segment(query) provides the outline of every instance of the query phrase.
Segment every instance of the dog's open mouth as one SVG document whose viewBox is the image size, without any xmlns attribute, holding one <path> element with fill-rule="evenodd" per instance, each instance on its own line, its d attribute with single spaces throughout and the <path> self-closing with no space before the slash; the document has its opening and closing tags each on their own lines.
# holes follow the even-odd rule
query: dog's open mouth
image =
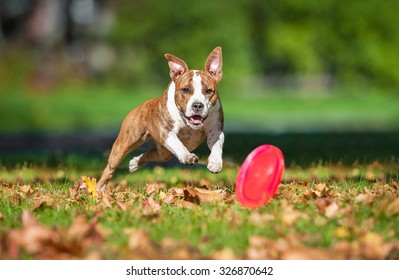
<svg viewBox="0 0 399 280">
<path fill-rule="evenodd" d="M 192 115 L 194 116 L 187 117 L 189 123 L 195 126 L 198 126 L 203 124 L 203 122 L 205 119 L 199 115 Z"/>
</svg>

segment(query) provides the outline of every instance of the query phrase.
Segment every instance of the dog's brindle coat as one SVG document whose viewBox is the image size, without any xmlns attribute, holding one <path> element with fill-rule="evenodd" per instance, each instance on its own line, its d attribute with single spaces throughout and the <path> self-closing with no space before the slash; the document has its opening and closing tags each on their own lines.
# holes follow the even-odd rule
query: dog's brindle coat
<svg viewBox="0 0 399 280">
<path fill-rule="evenodd" d="M 206 139 L 211 152 L 208 161 L 207 168 L 214 173 L 220 172 L 222 168 L 222 151 L 224 140 L 223 128 L 224 124 L 222 107 L 217 92 L 217 85 L 222 77 L 222 49 L 218 46 L 210 54 L 205 63 L 205 70 L 189 70 L 184 61 L 170 54 L 165 54 L 170 70 L 170 76 L 172 80 L 164 93 L 161 97 L 152 99 L 144 103 L 130 112 L 123 121 L 119 134 L 112 147 L 106 168 L 97 184 L 97 189 L 104 188 L 113 175 L 118 164 L 126 155 L 150 139 L 154 142 L 153 148 L 129 161 L 129 169 L 132 173 L 145 163 L 153 161 L 158 162 L 166 161 L 175 156 L 184 164 L 190 165 L 198 162 L 197 156 L 190 152 L 196 148 Z"/>
</svg>

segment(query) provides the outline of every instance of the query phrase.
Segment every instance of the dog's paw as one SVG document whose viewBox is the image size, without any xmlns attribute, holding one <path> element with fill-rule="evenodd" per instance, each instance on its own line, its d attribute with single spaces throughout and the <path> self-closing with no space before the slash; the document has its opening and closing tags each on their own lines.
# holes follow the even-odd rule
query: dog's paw
<svg viewBox="0 0 399 280">
<path fill-rule="evenodd" d="M 141 157 L 142 156 L 137 156 L 139 157 L 134 157 L 131 161 L 130 159 L 129 166 L 129 171 L 132 172 L 136 171 L 140 166 L 139 165 L 139 161 Z"/>
<path fill-rule="evenodd" d="M 208 163 L 207 167 L 210 172 L 215 173 L 220 173 L 222 169 L 223 163 L 222 159 L 220 158 L 209 157 L 208 159 Z"/>
<path fill-rule="evenodd" d="M 194 153 L 190 153 L 186 155 L 181 159 L 179 159 L 181 163 L 188 165 L 192 165 L 197 163 L 198 162 L 198 158 Z"/>
<path fill-rule="evenodd" d="M 98 187 L 100 187 L 96 190 L 103 192 L 106 190 L 107 184 L 103 184 L 101 187 L 97 186 Z"/>
</svg>

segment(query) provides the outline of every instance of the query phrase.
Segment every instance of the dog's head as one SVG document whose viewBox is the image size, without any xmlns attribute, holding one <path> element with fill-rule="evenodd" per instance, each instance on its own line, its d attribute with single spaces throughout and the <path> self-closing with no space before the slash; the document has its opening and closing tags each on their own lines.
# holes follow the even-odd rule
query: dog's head
<svg viewBox="0 0 399 280">
<path fill-rule="evenodd" d="M 195 129 L 202 127 L 210 112 L 218 101 L 217 90 L 217 85 L 222 77 L 222 49 L 217 46 L 209 55 L 205 63 L 205 70 L 189 70 L 186 63 L 182 60 L 171 54 L 165 54 L 170 70 L 170 76 L 175 87 L 174 98 L 174 102 L 181 116 L 187 123 L 191 127 Z"/>
</svg>

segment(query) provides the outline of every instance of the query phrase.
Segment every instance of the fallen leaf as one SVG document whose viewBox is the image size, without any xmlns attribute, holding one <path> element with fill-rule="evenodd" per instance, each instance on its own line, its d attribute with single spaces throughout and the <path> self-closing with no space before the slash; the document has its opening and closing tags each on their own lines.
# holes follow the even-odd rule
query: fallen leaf
<svg viewBox="0 0 399 280">
<path fill-rule="evenodd" d="M 341 239 L 345 239 L 350 237 L 350 235 L 351 235 L 349 230 L 348 229 L 348 228 L 341 226 L 342 227 L 338 227 L 334 232 L 334 236 Z"/>
<path fill-rule="evenodd" d="M 331 217 L 331 215 L 335 214 L 336 206 L 338 206 L 335 201 L 331 198 L 327 197 L 328 198 L 320 198 L 315 200 L 314 203 L 317 208 L 319 213 L 324 215 L 327 217 Z M 326 214 L 327 212 L 327 216 Z"/>
<path fill-rule="evenodd" d="M 275 216 L 270 214 L 262 214 L 257 211 L 253 211 L 249 217 L 248 222 L 256 226 L 264 226 L 269 222 L 273 221 L 275 218 Z"/>
<path fill-rule="evenodd" d="M 87 221 L 87 219 L 86 215 L 82 214 L 76 218 L 71 226 L 68 231 L 68 234 L 71 238 L 79 240 L 83 238 L 87 233 L 90 227 Z"/>
<path fill-rule="evenodd" d="M 190 187 L 186 187 L 184 190 L 184 200 L 199 204 L 200 203 L 205 203 L 210 204 L 216 202 L 222 202 L 224 199 L 226 194 L 224 190 L 208 190 L 200 188 L 194 187 L 195 188 Z"/>
<path fill-rule="evenodd" d="M 284 210 L 281 215 L 281 220 L 284 226 L 292 226 L 298 219 L 302 217 L 302 213 L 299 211 L 292 208 L 294 207 L 290 206 L 286 206 L 284 209 Z"/>
<path fill-rule="evenodd" d="M 87 188 L 90 193 L 91 193 L 93 197 L 97 197 L 98 196 L 96 188 L 96 178 L 90 178 L 87 176 L 82 176 L 82 179 L 84 184 Z"/>
<path fill-rule="evenodd" d="M 361 258 L 359 242 L 352 242 L 345 240 L 340 240 L 334 244 L 331 248 L 331 251 L 334 252 L 338 259 L 339 258 L 348 260 L 353 259 L 359 259 Z"/>
<path fill-rule="evenodd" d="M 159 199 L 163 201 L 164 199 L 165 201 L 166 196 L 167 196 L 165 192 L 161 191 L 159 193 Z"/>
<path fill-rule="evenodd" d="M 154 197 L 154 194 L 152 194 L 148 199 L 144 200 L 142 206 L 142 210 L 143 214 L 147 216 L 157 214 L 161 209 L 161 205 L 160 203 L 155 201 L 153 197 Z"/>
<path fill-rule="evenodd" d="M 207 203 L 220 202 L 224 200 L 225 196 L 225 191 L 223 190 L 208 190 L 200 188 L 194 188 L 198 197 L 199 197 L 200 202 Z"/>
<path fill-rule="evenodd" d="M 199 196 L 198 198 L 197 194 L 194 189 L 190 187 L 185 187 L 183 191 L 184 191 L 184 201 L 186 201 L 198 204 L 200 203 Z"/>
<path fill-rule="evenodd" d="M 394 216 L 399 214 L 399 198 L 397 198 L 389 204 L 386 209 L 386 214 L 390 216 Z"/>
<path fill-rule="evenodd" d="M 167 195 L 163 200 L 163 202 L 167 204 L 171 204 L 175 202 L 173 201 L 175 201 L 173 196 L 171 195 Z"/>
<path fill-rule="evenodd" d="M 124 232 L 128 237 L 128 249 L 133 253 L 136 258 L 143 258 L 150 259 L 159 258 L 158 251 L 154 244 L 151 240 L 149 236 L 148 232 L 142 229 L 129 228 L 124 230 Z"/>
<path fill-rule="evenodd" d="M 361 202 L 370 203 L 373 201 L 373 197 L 366 193 L 362 193 L 360 194 L 355 197 L 355 201 L 357 202 Z"/>
<path fill-rule="evenodd" d="M 109 194 L 110 193 L 103 193 L 101 199 L 102 204 L 107 208 L 112 208 L 112 204 L 111 202 L 112 200 Z"/>
<path fill-rule="evenodd" d="M 161 182 L 156 182 L 158 183 L 146 184 L 146 193 L 149 194 L 153 193 L 154 192 L 159 193 L 161 189 L 166 189 L 167 187 L 167 185 L 165 183 Z"/>
<path fill-rule="evenodd" d="M 123 179 L 123 180 L 119 182 L 118 186 L 123 188 L 126 187 L 128 182 L 127 183 L 127 179 Z"/>
<path fill-rule="evenodd" d="M 323 192 L 326 188 L 326 184 L 324 183 L 320 183 L 315 185 L 315 189 L 320 192 Z"/>
<path fill-rule="evenodd" d="M 52 207 L 54 203 L 54 199 L 45 195 L 43 196 L 42 196 L 33 204 L 32 209 L 33 210 L 35 210 L 39 208 L 50 207 Z"/>
<path fill-rule="evenodd" d="M 175 204 L 177 207 L 182 208 L 193 210 L 195 210 L 198 206 L 196 204 L 189 201 L 181 200 L 183 201 L 177 201 Z"/>
<path fill-rule="evenodd" d="M 230 248 L 223 248 L 223 249 L 216 251 L 211 254 L 210 258 L 214 260 L 237 260 L 242 259 L 234 253 Z"/>
<path fill-rule="evenodd" d="M 19 188 L 21 192 L 26 193 L 24 194 L 30 193 L 34 192 L 33 191 L 31 187 L 31 185 L 24 185 Z"/>
<path fill-rule="evenodd" d="M 236 201 L 236 197 L 234 193 L 227 195 L 224 200 L 224 203 L 229 204 L 231 204 L 235 202 Z"/>
<path fill-rule="evenodd" d="M 246 253 L 247 258 L 251 260 L 273 259 L 277 259 L 279 256 L 279 252 L 276 248 L 273 242 L 274 241 L 267 238 L 258 236 L 250 236 L 249 239 L 249 246 Z"/>
<path fill-rule="evenodd" d="M 375 232 L 367 232 L 361 236 L 360 237 L 360 241 L 361 251 L 363 256 L 368 259 L 383 259 L 388 252 L 385 251 L 384 244 L 384 238 L 379 234 Z"/>
<path fill-rule="evenodd" d="M 366 180 L 372 181 L 376 179 L 376 175 L 372 170 L 368 170 L 365 175 Z"/>
<path fill-rule="evenodd" d="M 200 256 L 196 250 L 192 248 L 193 247 L 188 244 L 179 240 L 173 239 L 169 237 L 166 237 L 161 241 L 160 246 L 160 250 L 165 258 L 174 260 L 178 259 L 179 260 L 187 260 L 198 259 L 201 257 Z"/>
<path fill-rule="evenodd" d="M 325 208 L 325 213 L 324 213 L 327 218 L 331 218 L 335 217 L 338 214 L 339 206 L 335 201 L 333 202 Z"/>
<path fill-rule="evenodd" d="M 203 178 L 201 178 L 199 182 L 199 185 L 204 187 L 208 189 L 210 188 L 211 184 L 212 183 L 208 180 Z"/>
<path fill-rule="evenodd" d="M 154 193 L 157 189 L 155 184 L 146 184 L 146 194 L 150 194 Z"/>
<path fill-rule="evenodd" d="M 173 188 L 169 189 L 168 193 L 175 197 L 183 198 L 184 196 L 184 189 L 180 188 Z"/>
<path fill-rule="evenodd" d="M 325 260 L 332 259 L 332 257 L 329 252 L 325 249 L 316 248 L 302 247 L 292 247 L 282 253 L 281 259 L 286 260 Z"/>
<path fill-rule="evenodd" d="M 5 188 L 15 188 L 15 184 L 11 183 L 1 182 L 1 185 Z"/>
<path fill-rule="evenodd" d="M 127 210 L 127 205 L 124 203 L 120 201 L 116 201 L 116 203 L 120 209 L 124 212 Z"/>
<path fill-rule="evenodd" d="M 23 228 L 19 230 L 12 230 L 9 234 L 9 240 L 15 248 L 15 254 L 18 254 L 19 249 L 21 248 L 25 249 L 28 253 L 35 254 L 39 253 L 43 248 L 43 244 L 50 244 L 54 243 L 57 237 L 53 231 L 37 223 L 32 213 L 26 210 L 24 210 L 22 214 L 22 222 Z"/>
</svg>

